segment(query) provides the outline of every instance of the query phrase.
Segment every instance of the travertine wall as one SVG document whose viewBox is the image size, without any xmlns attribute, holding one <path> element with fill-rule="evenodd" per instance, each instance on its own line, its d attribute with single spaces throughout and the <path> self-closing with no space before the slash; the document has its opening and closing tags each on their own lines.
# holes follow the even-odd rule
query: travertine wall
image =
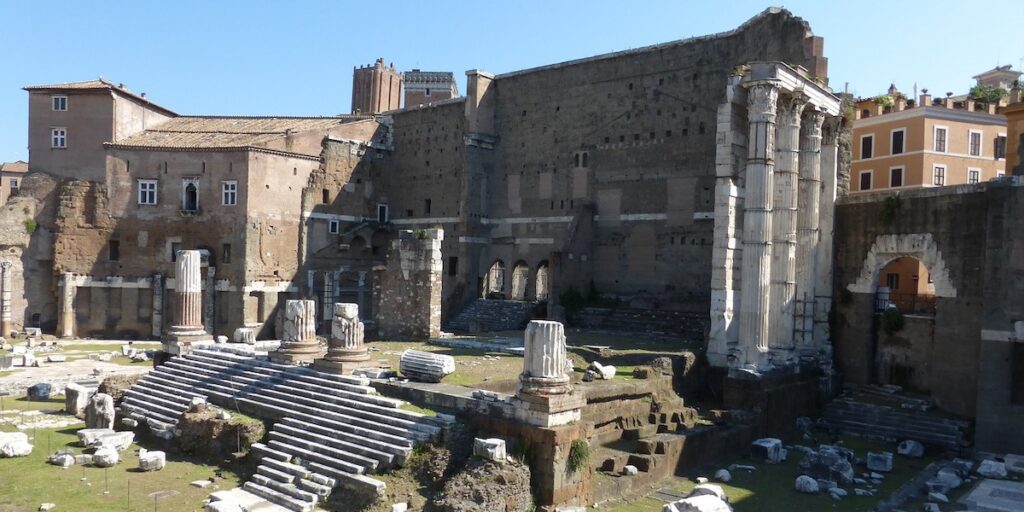
<svg viewBox="0 0 1024 512">
<path fill-rule="evenodd" d="M 440 334 L 441 310 L 441 243 L 444 237 L 443 230 L 430 229 L 413 231 L 401 231 L 389 250 L 387 267 L 379 270 L 378 285 L 375 289 L 376 319 L 379 339 L 389 340 L 437 338 Z"/>
</svg>

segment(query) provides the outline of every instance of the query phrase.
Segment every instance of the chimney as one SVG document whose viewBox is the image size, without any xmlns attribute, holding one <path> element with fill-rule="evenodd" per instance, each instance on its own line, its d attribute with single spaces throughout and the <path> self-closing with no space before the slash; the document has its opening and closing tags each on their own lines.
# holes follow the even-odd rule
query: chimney
<svg viewBox="0 0 1024 512">
<path fill-rule="evenodd" d="M 928 93 L 928 89 L 924 88 L 926 89 L 922 89 L 922 93 L 919 98 L 919 106 L 926 107 L 931 106 L 932 102 L 932 97 Z"/>
<path fill-rule="evenodd" d="M 898 112 L 904 111 L 906 108 L 906 99 L 902 97 L 898 97 L 895 103 L 895 111 Z"/>
<path fill-rule="evenodd" d="M 954 102 L 951 96 L 952 95 L 947 95 L 947 97 L 943 99 L 943 103 L 946 109 L 951 109 L 954 107 Z"/>
<path fill-rule="evenodd" d="M 992 115 L 996 114 L 996 109 L 997 105 L 994 103 L 991 103 L 987 104 L 987 112 Z"/>
<path fill-rule="evenodd" d="M 972 112 L 974 112 L 976 107 L 976 102 L 972 99 L 968 98 L 966 101 L 966 107 L 967 111 Z"/>
</svg>

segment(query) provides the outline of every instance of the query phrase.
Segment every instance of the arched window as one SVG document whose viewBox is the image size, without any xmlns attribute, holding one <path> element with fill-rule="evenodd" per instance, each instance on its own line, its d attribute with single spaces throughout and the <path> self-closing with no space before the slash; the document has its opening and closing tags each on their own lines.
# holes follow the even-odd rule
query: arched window
<svg viewBox="0 0 1024 512">
<path fill-rule="evenodd" d="M 193 178 L 184 180 L 183 194 L 182 199 L 182 210 L 193 212 L 198 211 L 198 183 L 196 179 Z"/>
</svg>

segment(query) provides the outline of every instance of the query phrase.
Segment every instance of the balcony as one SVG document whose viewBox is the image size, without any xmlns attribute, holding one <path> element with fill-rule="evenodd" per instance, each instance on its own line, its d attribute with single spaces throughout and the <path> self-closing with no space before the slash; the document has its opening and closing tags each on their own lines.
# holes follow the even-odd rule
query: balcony
<svg viewBox="0 0 1024 512">
<path fill-rule="evenodd" d="M 885 290 L 880 290 L 876 293 L 875 304 L 875 312 L 881 312 L 893 307 L 905 315 L 935 316 L 935 311 L 936 299 L 934 295 L 892 293 Z"/>
</svg>

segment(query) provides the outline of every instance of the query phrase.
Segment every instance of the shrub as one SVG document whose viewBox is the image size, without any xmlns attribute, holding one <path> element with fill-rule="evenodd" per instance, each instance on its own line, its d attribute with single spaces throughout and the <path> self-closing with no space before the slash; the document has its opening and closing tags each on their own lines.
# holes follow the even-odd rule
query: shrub
<svg viewBox="0 0 1024 512">
<path fill-rule="evenodd" d="M 24 224 L 26 232 L 31 235 L 38 229 L 38 224 L 33 218 L 29 218 L 24 220 L 23 224 Z"/>
<path fill-rule="evenodd" d="M 898 309 L 891 307 L 886 309 L 882 315 L 881 320 L 883 330 L 888 334 L 892 334 L 903 329 L 905 321 L 902 313 Z"/>
<path fill-rule="evenodd" d="M 885 223 L 890 223 L 895 217 L 895 215 L 901 204 L 899 195 L 897 195 L 888 197 L 884 200 L 880 214 L 881 220 Z"/>
<path fill-rule="evenodd" d="M 577 439 L 572 442 L 567 462 L 569 470 L 574 473 L 585 467 L 588 463 L 590 458 L 591 452 L 589 444 L 584 439 Z"/>
</svg>

